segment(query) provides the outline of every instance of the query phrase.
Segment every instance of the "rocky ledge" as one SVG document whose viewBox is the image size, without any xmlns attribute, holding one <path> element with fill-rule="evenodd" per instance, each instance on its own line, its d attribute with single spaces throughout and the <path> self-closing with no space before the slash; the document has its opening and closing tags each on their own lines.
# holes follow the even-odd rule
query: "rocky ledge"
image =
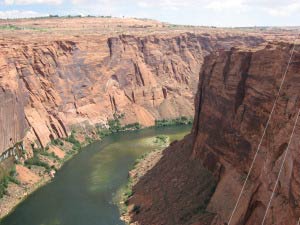
<svg viewBox="0 0 300 225">
<path fill-rule="evenodd" d="M 0 125 L 0 152 L 10 147 L 15 141 L 19 141 L 25 136 L 25 149 L 35 142 L 43 148 L 53 139 L 65 137 L 70 133 L 73 127 L 79 124 L 86 127 L 107 124 L 108 119 L 112 119 L 115 114 L 122 115 L 122 124 L 139 123 L 144 126 L 152 126 L 156 119 L 168 119 L 183 116 L 191 117 L 194 113 L 193 101 L 197 88 L 198 76 L 204 57 L 215 49 L 222 48 L 227 49 L 233 45 L 252 47 L 265 43 L 263 38 L 254 36 L 223 34 L 219 35 L 183 33 L 184 34 L 138 36 L 132 35 L 124 35 L 108 37 L 103 36 L 69 37 L 68 40 L 54 35 L 51 39 L 43 40 L 17 39 L 7 38 L 0 41 L 0 99 L 6 99 L 7 105 L 0 104 L 0 116 L 3 121 Z"/>
<path fill-rule="evenodd" d="M 192 133 L 181 141 L 173 144 L 164 151 L 162 157 L 153 168 L 142 177 L 133 188 L 133 194 L 127 202 L 131 209 L 129 213 L 132 223 L 144 225 L 173 225 L 177 224 L 210 225 L 222 225 L 227 223 L 234 207 L 255 153 L 274 102 L 292 50 L 292 44 L 286 43 L 270 43 L 266 47 L 252 50 L 234 49 L 218 52 L 205 58 L 202 70 L 200 74 L 196 105 L 195 118 Z M 276 180 L 300 105 L 299 91 L 300 87 L 300 46 L 297 44 L 285 81 L 259 153 L 239 204 L 230 225 L 252 225 L 261 223 L 271 196 L 272 190 Z M 298 123 L 284 166 L 272 203 L 264 224 L 291 225 L 296 225 L 300 215 L 300 156 L 299 151 L 300 125 Z"/>
</svg>

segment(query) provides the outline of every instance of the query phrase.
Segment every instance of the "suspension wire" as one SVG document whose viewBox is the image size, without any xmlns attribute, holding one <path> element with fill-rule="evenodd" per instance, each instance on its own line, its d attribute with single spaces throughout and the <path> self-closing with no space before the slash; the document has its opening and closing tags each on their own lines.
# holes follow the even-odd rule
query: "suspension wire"
<svg viewBox="0 0 300 225">
<path fill-rule="evenodd" d="M 285 71 L 282 77 L 280 86 L 278 91 L 274 102 L 265 127 L 258 146 L 251 164 L 247 175 L 239 195 L 236 203 L 229 219 L 228 224 L 229 225 L 230 225 L 231 222 L 235 212 L 237 208 L 240 201 L 242 195 L 246 186 L 248 180 L 252 171 L 255 162 L 259 152 L 264 138 L 266 133 L 267 128 L 268 128 L 272 117 L 276 106 L 280 96 L 280 93 L 282 89 L 288 70 L 294 53 L 295 47 L 296 42 L 299 37 L 300 33 L 300 31 L 299 31 L 294 41 L 292 49 L 288 63 Z"/>
<path fill-rule="evenodd" d="M 261 224 L 262 225 L 264 224 L 267 214 L 271 204 L 272 200 L 274 196 L 274 194 L 278 185 L 278 184 L 282 171 L 283 170 L 286 159 L 287 156 L 290 148 L 289 148 L 293 138 L 298 121 L 300 114 L 300 107 L 298 111 L 298 112 L 293 128 L 289 141 L 288 145 L 285 151 L 284 157 L 282 161 L 278 176 L 277 177 L 276 182 L 273 189 L 266 211 L 264 215 L 263 220 Z"/>
</svg>

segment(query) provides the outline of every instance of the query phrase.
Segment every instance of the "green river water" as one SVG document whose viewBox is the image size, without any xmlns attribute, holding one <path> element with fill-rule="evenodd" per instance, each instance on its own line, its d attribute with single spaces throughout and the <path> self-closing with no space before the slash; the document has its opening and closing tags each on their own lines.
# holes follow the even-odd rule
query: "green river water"
<svg viewBox="0 0 300 225">
<path fill-rule="evenodd" d="M 126 185 L 129 171 L 133 166 L 135 161 L 147 152 L 166 147 L 160 142 L 155 141 L 157 135 L 167 135 L 170 142 L 182 139 L 190 130 L 192 126 L 171 126 L 173 127 L 153 128 L 111 135 L 105 138 L 100 142 L 96 142 L 86 147 L 77 155 L 63 166 L 51 183 L 44 186 L 31 195 L 24 201 L 8 216 L 1 221 L 0 225 L 121 225 L 125 224 L 119 218 L 120 216 L 118 208 L 113 200 L 120 189 Z"/>
</svg>

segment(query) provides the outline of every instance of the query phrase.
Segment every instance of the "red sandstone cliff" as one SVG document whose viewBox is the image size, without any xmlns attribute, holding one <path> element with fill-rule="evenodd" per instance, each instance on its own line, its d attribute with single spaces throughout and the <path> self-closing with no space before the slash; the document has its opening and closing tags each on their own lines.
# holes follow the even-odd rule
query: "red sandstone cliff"
<svg viewBox="0 0 300 225">
<path fill-rule="evenodd" d="M 194 115 L 193 100 L 197 89 L 198 75 L 203 61 L 203 57 L 216 48 L 228 48 L 233 45 L 257 46 L 265 41 L 261 38 L 250 36 L 224 34 L 220 35 L 198 34 L 198 35 L 187 33 L 174 35 L 154 35 L 144 36 L 124 35 L 107 38 L 103 36 L 69 37 L 68 40 L 60 37 L 32 39 L 13 38 L 9 37 L 0 40 L 0 86 L 4 93 L 10 93 L 12 101 L 6 105 L 2 104 L 1 118 L 7 122 L 0 124 L 0 136 L 4 138 L 0 143 L 0 152 L 6 149 L 11 138 L 14 143 L 24 137 L 24 126 L 29 128 L 25 138 L 26 143 L 36 142 L 44 146 L 53 139 L 67 136 L 73 126 L 80 124 L 89 125 L 104 124 L 117 112 L 126 116 L 121 120 L 125 124 L 138 122 L 145 126 L 153 125 L 155 119 L 170 118 Z"/>
<path fill-rule="evenodd" d="M 154 168 L 144 176 L 134 188 L 134 195 L 128 202 L 137 206 L 132 214 L 133 220 L 143 224 L 221 224 L 228 220 L 265 124 L 285 66 L 291 46 L 282 44 L 269 46 L 265 49 L 250 51 L 231 50 L 207 57 L 202 70 L 198 87 L 198 75 L 205 56 L 216 50 L 228 50 L 233 46 L 257 47 L 267 39 L 292 37 L 289 31 L 259 33 L 243 34 L 252 30 L 217 29 L 189 27 L 166 28 L 166 24 L 147 22 L 146 27 L 144 22 L 131 20 L 128 27 L 126 20 L 93 20 L 85 19 L 31 20 L 9 21 L 25 29 L 5 32 L 1 31 L 0 44 L 0 153 L 25 138 L 25 143 L 36 142 L 44 146 L 52 139 L 67 136 L 73 126 L 80 124 L 87 127 L 105 123 L 115 112 L 124 113 L 123 124 L 137 122 L 147 126 L 153 124 L 155 119 L 172 118 L 184 115 L 191 117 L 194 113 L 193 100 L 198 88 L 195 120 L 193 131 L 183 142 L 174 143 L 164 152 L 164 156 Z M 299 76 L 291 76 L 299 72 L 299 46 L 296 53 L 278 106 L 250 181 L 234 219 L 234 224 L 256 224 L 260 222 L 273 185 L 298 105 Z M 297 152 L 298 143 L 294 142 L 272 206 L 265 224 L 295 224 L 299 213 L 299 158 Z M 124 31 L 132 35 L 115 35 Z M 299 127 L 297 127 L 295 139 L 299 138 Z M 0 24 L 8 22 L 0 20 Z"/>
<path fill-rule="evenodd" d="M 228 51 L 216 53 L 206 57 L 200 75 L 196 105 L 195 119 L 192 133 L 182 141 L 173 144 L 164 151 L 162 159 L 134 186 L 133 191 L 134 195 L 128 200 L 128 205 L 135 205 L 131 214 L 132 220 L 143 225 L 157 224 L 166 225 L 185 224 L 204 225 L 222 225 L 228 221 L 237 199 L 265 126 L 278 90 L 282 76 L 286 68 L 292 48 L 292 44 L 280 43 L 270 44 L 264 48 L 251 51 L 234 49 Z M 300 88 L 300 45 L 295 50 L 280 97 L 252 172 L 232 221 L 231 225 L 248 225 L 261 224 L 275 182 L 300 104 L 299 92 Z M 298 124 L 282 174 L 264 225 L 296 225 L 300 214 L 300 156 L 299 152 L 300 124 Z"/>
<path fill-rule="evenodd" d="M 4 149 L 5 150 L 12 147 L 18 142 L 22 140 L 25 134 L 25 130 L 27 126 L 25 119 L 24 110 L 24 97 L 22 94 L 22 82 L 9 72 L 9 66 L 7 62 L 1 54 L 0 59 L 0 156 Z"/>
</svg>

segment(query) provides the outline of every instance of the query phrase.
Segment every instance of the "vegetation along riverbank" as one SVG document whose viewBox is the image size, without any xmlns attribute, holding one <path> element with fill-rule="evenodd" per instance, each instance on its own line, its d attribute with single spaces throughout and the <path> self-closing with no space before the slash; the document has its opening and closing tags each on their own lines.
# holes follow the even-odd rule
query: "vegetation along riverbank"
<svg viewBox="0 0 300 225">
<path fill-rule="evenodd" d="M 144 127 L 137 123 L 125 125 L 121 125 L 120 118 L 121 120 L 122 115 L 115 115 L 114 119 L 108 121 L 107 126 L 102 126 L 100 125 L 95 127 L 79 126 L 74 127 L 68 137 L 63 139 L 58 139 L 52 140 L 44 149 L 32 143 L 31 149 L 24 149 L 20 158 L 16 161 L 13 169 L 0 181 L 0 219 L 7 215 L 23 200 L 40 187 L 51 181 L 54 177 L 57 170 L 61 168 L 65 162 L 81 151 L 83 147 L 95 141 L 98 141 L 107 136 L 115 133 L 141 129 Z M 189 124 L 191 123 L 191 119 L 183 117 L 170 120 L 156 120 L 155 127 Z M 156 141 L 162 142 L 162 144 L 167 141 L 164 136 L 159 136 Z"/>
</svg>

